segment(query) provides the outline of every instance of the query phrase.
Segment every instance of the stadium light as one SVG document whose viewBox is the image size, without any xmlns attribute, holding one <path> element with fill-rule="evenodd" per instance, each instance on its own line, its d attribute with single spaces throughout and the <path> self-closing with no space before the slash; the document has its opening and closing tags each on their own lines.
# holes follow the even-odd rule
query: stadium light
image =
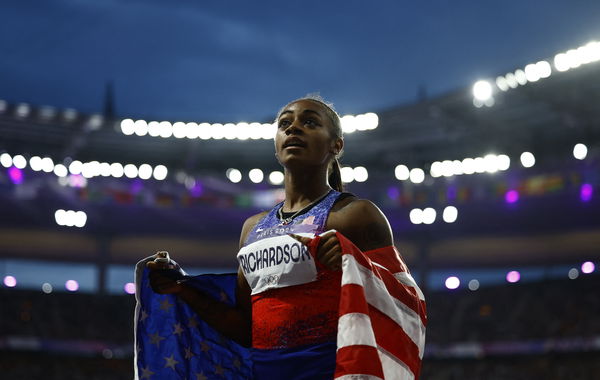
<svg viewBox="0 0 600 380">
<path fill-rule="evenodd" d="M 425 175 L 423 170 L 419 168 L 414 168 L 410 170 L 409 177 L 412 183 L 419 184 L 423 182 L 425 178 Z"/>
<path fill-rule="evenodd" d="M 433 208 L 429 207 L 424 209 L 422 214 L 423 218 L 423 224 L 427 224 L 429 225 L 434 223 L 436 219 L 437 214 L 435 210 Z"/>
<path fill-rule="evenodd" d="M 154 179 L 159 180 L 163 180 L 167 177 L 168 173 L 168 169 L 163 165 L 157 165 L 153 170 L 152 176 L 153 174 Z"/>
<path fill-rule="evenodd" d="M 395 175 L 396 179 L 403 181 L 409 179 L 410 175 L 410 171 L 408 167 L 405 165 L 400 164 L 402 165 L 397 165 L 395 168 Z"/>
<path fill-rule="evenodd" d="M 368 178 L 368 172 L 366 168 L 361 166 L 358 166 L 353 169 L 354 180 L 357 182 L 365 182 Z"/>
<path fill-rule="evenodd" d="M 214 139 L 240 140 L 273 139 L 277 126 L 275 123 L 242 122 L 236 123 L 227 123 L 223 124 L 219 123 L 210 124 L 205 122 L 200 123 L 192 122 L 185 123 L 178 121 L 172 123 L 168 121 L 157 122 L 157 121 L 134 120 L 128 118 L 120 120 L 120 130 L 125 135 L 133 135 L 144 136 L 147 134 L 153 137 L 157 137 L 170 138 L 168 137 L 194 139 L 199 138 L 203 140 Z M 378 115 L 372 112 L 356 115 L 345 115 L 340 118 L 343 133 L 353 133 L 356 131 L 366 131 L 376 129 L 379 124 L 379 119 Z"/>
<path fill-rule="evenodd" d="M 581 143 L 579 143 L 574 146 L 573 151 L 573 155 L 576 159 L 581 160 L 585 159 L 587 155 L 588 151 L 588 149 L 586 145 Z"/>
<path fill-rule="evenodd" d="M 454 276 L 449 276 L 451 277 L 446 278 L 445 283 L 446 288 L 452 290 L 457 289 L 460 285 L 460 280 L 458 277 Z"/>
<path fill-rule="evenodd" d="M 452 160 L 436 161 L 431 164 L 430 169 L 430 175 L 434 178 L 443 177 L 450 177 L 463 174 L 470 175 L 476 173 L 494 173 L 498 171 L 504 171 L 509 169 L 511 160 L 507 155 L 503 154 L 497 155 L 489 154 L 484 157 L 470 158 L 466 158 L 462 160 Z"/>
<path fill-rule="evenodd" d="M 585 261 L 581 266 L 581 272 L 585 274 L 589 274 L 595 271 L 595 267 L 594 263 L 590 261 Z"/>
<path fill-rule="evenodd" d="M 4 277 L 3 282 L 6 287 L 10 287 L 11 288 L 16 286 L 17 285 L 17 281 L 15 277 L 10 275 L 8 275 Z"/>
<path fill-rule="evenodd" d="M 54 212 L 55 221 L 59 226 L 76 227 L 84 227 L 87 221 L 87 215 L 84 211 L 79 211 L 59 209 Z"/>
<path fill-rule="evenodd" d="M 283 173 L 280 171 L 274 171 L 269 174 L 269 182 L 273 185 L 281 185 L 284 181 L 284 173 Z"/>
<path fill-rule="evenodd" d="M 14 167 L 15 167 L 18 169 L 23 169 L 27 166 L 27 162 L 24 156 L 20 155 L 15 155 L 12 159 Z"/>
<path fill-rule="evenodd" d="M 43 293 L 48 294 L 52 293 L 53 289 L 52 285 L 50 283 L 44 282 L 46 283 L 43 283 L 41 288 Z"/>
<path fill-rule="evenodd" d="M 172 126 L 172 134 L 174 138 L 180 139 L 185 138 L 187 133 L 186 126 L 186 124 L 182 122 L 174 122 Z"/>
<path fill-rule="evenodd" d="M 509 271 L 506 276 L 506 278 L 507 282 L 511 283 L 515 283 L 519 281 L 521 277 L 520 273 L 517 271 Z"/>
<path fill-rule="evenodd" d="M 263 171 L 260 169 L 256 168 L 249 170 L 249 179 L 254 183 L 259 183 L 263 181 L 264 177 Z"/>
<path fill-rule="evenodd" d="M 575 268 L 571 268 L 568 272 L 568 278 L 572 280 L 573 280 L 579 277 L 579 271 Z"/>
<path fill-rule="evenodd" d="M 474 291 L 478 290 L 480 285 L 479 281 L 477 279 L 473 279 L 469 281 L 468 286 L 469 290 Z"/>
<path fill-rule="evenodd" d="M 227 168 L 226 174 L 227 178 L 233 183 L 238 183 L 241 181 L 242 177 L 242 176 L 241 172 L 237 169 L 233 168 L 229 168 L 228 170 Z"/>
<path fill-rule="evenodd" d="M 66 177 L 68 174 L 68 169 L 62 164 L 57 164 L 54 168 L 53 173 L 58 177 Z"/>
<path fill-rule="evenodd" d="M 458 211 L 456 207 L 452 206 L 448 206 L 444 208 L 442 217 L 445 222 L 448 223 L 454 223 L 457 219 L 458 215 Z"/>
<path fill-rule="evenodd" d="M 472 90 L 474 98 L 482 102 L 485 102 L 491 98 L 493 93 L 492 86 L 490 82 L 486 80 L 478 80 L 473 86 Z"/>
<path fill-rule="evenodd" d="M 528 168 L 529 168 L 535 165 L 535 157 L 532 153 L 528 152 L 523 152 L 520 157 L 520 160 L 523 167 Z"/>
<path fill-rule="evenodd" d="M 41 157 L 37 156 L 32 156 L 29 160 L 29 164 L 30 168 L 34 171 L 41 171 L 42 169 L 42 161 Z"/>
<path fill-rule="evenodd" d="M 138 175 L 140 179 L 145 180 L 146 180 L 152 177 L 153 172 L 153 168 L 148 164 L 142 164 L 138 169 Z"/>
<path fill-rule="evenodd" d="M 123 288 L 125 293 L 130 294 L 135 294 L 136 288 L 134 283 L 130 282 L 129 282 L 125 284 Z"/>
<path fill-rule="evenodd" d="M 410 211 L 409 216 L 411 223 L 416 224 L 422 224 L 423 222 L 423 210 L 419 209 L 420 208 L 415 208 Z"/>
<path fill-rule="evenodd" d="M 25 118 L 30 115 L 31 108 L 28 104 L 24 103 L 21 103 L 17 105 L 15 109 L 15 113 L 18 118 Z"/>
<path fill-rule="evenodd" d="M 2 153 L 0 156 L 0 163 L 3 167 L 8 168 L 12 166 L 13 164 L 13 160 L 10 154 L 6 153 Z"/>
<path fill-rule="evenodd" d="M 73 280 L 69 280 L 65 282 L 65 287 L 68 291 L 73 292 L 77 291 L 79 288 L 79 284 L 77 281 Z"/>
<path fill-rule="evenodd" d="M 138 176 L 138 169 L 135 165 L 131 164 L 126 164 L 124 167 L 124 175 L 128 178 L 132 179 Z"/>
<path fill-rule="evenodd" d="M 341 177 L 342 182 L 346 183 L 350 183 L 354 181 L 354 172 L 353 168 L 349 167 L 342 167 L 340 171 Z"/>
<path fill-rule="evenodd" d="M 542 79 L 549 78 L 552 74 L 552 66 L 549 60 L 543 60 L 525 65 L 524 69 L 518 69 L 503 76 L 498 76 L 494 82 L 496 88 L 504 92 L 530 83 L 534 83 Z M 557 72 L 563 72 L 594 62 L 600 61 L 600 42 L 592 41 L 585 45 L 556 54 L 552 60 L 554 68 Z M 493 93 L 494 89 L 481 88 L 482 93 L 474 94 L 473 104 L 477 107 L 481 107 L 484 103 L 481 97 Z"/>
</svg>

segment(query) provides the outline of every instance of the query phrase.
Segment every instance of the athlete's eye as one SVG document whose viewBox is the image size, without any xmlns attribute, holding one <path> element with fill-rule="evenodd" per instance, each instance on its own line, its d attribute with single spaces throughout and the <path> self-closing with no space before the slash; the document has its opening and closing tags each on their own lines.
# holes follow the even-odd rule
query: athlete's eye
<svg viewBox="0 0 600 380">
<path fill-rule="evenodd" d="M 317 126 L 318 124 L 316 120 L 312 119 L 307 119 L 303 122 L 307 125 L 312 127 L 313 126 Z"/>
<path fill-rule="evenodd" d="M 278 124 L 279 128 L 284 128 L 288 127 L 291 123 L 289 120 L 283 119 L 285 120 L 280 120 Z"/>
</svg>

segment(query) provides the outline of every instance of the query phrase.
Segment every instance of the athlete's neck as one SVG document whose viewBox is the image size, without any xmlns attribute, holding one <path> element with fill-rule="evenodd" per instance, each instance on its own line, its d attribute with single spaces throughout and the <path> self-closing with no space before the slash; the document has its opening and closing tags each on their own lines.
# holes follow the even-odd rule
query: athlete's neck
<svg viewBox="0 0 600 380">
<path fill-rule="evenodd" d="M 331 189 L 327 181 L 327 167 L 316 170 L 295 170 L 285 169 L 285 199 L 283 207 L 283 212 L 292 212 L 300 210 L 309 204 L 325 194 Z"/>
</svg>

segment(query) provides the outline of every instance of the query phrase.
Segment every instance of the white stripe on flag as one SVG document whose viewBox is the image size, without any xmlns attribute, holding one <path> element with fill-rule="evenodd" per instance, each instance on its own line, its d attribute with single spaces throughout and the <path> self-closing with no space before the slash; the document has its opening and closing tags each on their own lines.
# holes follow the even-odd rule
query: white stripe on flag
<svg viewBox="0 0 600 380">
<path fill-rule="evenodd" d="M 368 315 L 361 313 L 349 313 L 339 317 L 338 324 L 337 347 L 339 349 L 347 346 L 358 345 L 366 345 L 376 347 L 376 340 L 371 326 L 371 322 Z"/>
<path fill-rule="evenodd" d="M 394 277 L 399 281 L 405 285 L 415 288 L 420 300 L 424 301 L 425 299 L 424 295 L 414 279 L 410 273 L 406 272 L 396 272 L 398 273 L 393 273 Z M 373 265 L 386 270 L 391 273 L 388 268 L 375 262 L 372 262 Z"/>
<path fill-rule="evenodd" d="M 385 380 L 414 380 L 414 374 L 400 361 L 392 355 L 386 351 L 379 347 L 378 352 L 382 365 Z"/>
<path fill-rule="evenodd" d="M 348 254 L 343 255 L 343 265 L 342 286 L 349 284 L 355 284 L 363 286 L 368 303 L 386 315 L 397 323 L 417 346 L 419 350 L 419 358 L 423 357 L 425 331 L 425 327 L 422 323 L 418 314 L 399 300 L 389 294 L 382 280 L 375 276 L 371 270 L 359 264 L 352 255 Z"/>
<path fill-rule="evenodd" d="M 406 272 L 398 272 L 394 274 L 394 276 L 397 280 L 406 285 L 409 286 L 413 287 L 416 291 L 421 301 L 424 301 L 425 299 L 424 295 L 421 290 L 416 283 L 416 282 L 410 273 Z"/>
</svg>

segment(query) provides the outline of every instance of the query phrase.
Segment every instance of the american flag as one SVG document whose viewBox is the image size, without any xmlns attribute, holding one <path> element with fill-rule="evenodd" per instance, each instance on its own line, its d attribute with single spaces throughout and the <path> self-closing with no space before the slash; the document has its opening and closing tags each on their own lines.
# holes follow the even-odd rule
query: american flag
<svg viewBox="0 0 600 380">
<path fill-rule="evenodd" d="M 154 293 L 149 284 L 148 272 L 144 264 L 155 257 L 150 257 L 139 262 L 136 267 L 136 300 L 134 340 L 135 340 L 134 365 L 135 380 L 166 380 L 249 379 L 253 376 L 249 350 L 224 337 L 201 320 L 190 307 L 173 295 L 162 295 Z M 187 283 L 215 298 L 231 305 L 235 303 L 236 273 L 223 275 L 202 275 L 191 278 Z"/>
<path fill-rule="evenodd" d="M 426 310 L 423 295 L 394 247 L 389 247 L 363 252 L 340 233 L 336 232 L 343 252 L 342 279 L 338 327 L 335 379 L 395 379 L 418 379 L 425 342 Z M 145 264 L 152 257 L 139 262 L 136 268 L 136 285 L 135 380 L 155 379 L 199 380 L 216 378 L 227 379 L 252 379 L 251 351 L 225 338 L 201 321 L 189 307 L 172 295 L 160 295 L 153 292 L 149 285 Z M 235 304 L 235 274 L 227 275 L 205 275 L 193 277 L 187 283 L 218 299 L 231 304 Z M 318 243 L 317 237 L 308 247 L 314 249 Z"/>
<path fill-rule="evenodd" d="M 392 246 L 374 250 L 363 252 L 341 234 L 337 232 L 343 254 L 342 259 L 342 281 L 339 314 L 335 379 L 388 379 L 399 380 L 418 379 L 425 345 L 426 308 L 423 294 L 412 277 L 396 249 Z"/>
</svg>

